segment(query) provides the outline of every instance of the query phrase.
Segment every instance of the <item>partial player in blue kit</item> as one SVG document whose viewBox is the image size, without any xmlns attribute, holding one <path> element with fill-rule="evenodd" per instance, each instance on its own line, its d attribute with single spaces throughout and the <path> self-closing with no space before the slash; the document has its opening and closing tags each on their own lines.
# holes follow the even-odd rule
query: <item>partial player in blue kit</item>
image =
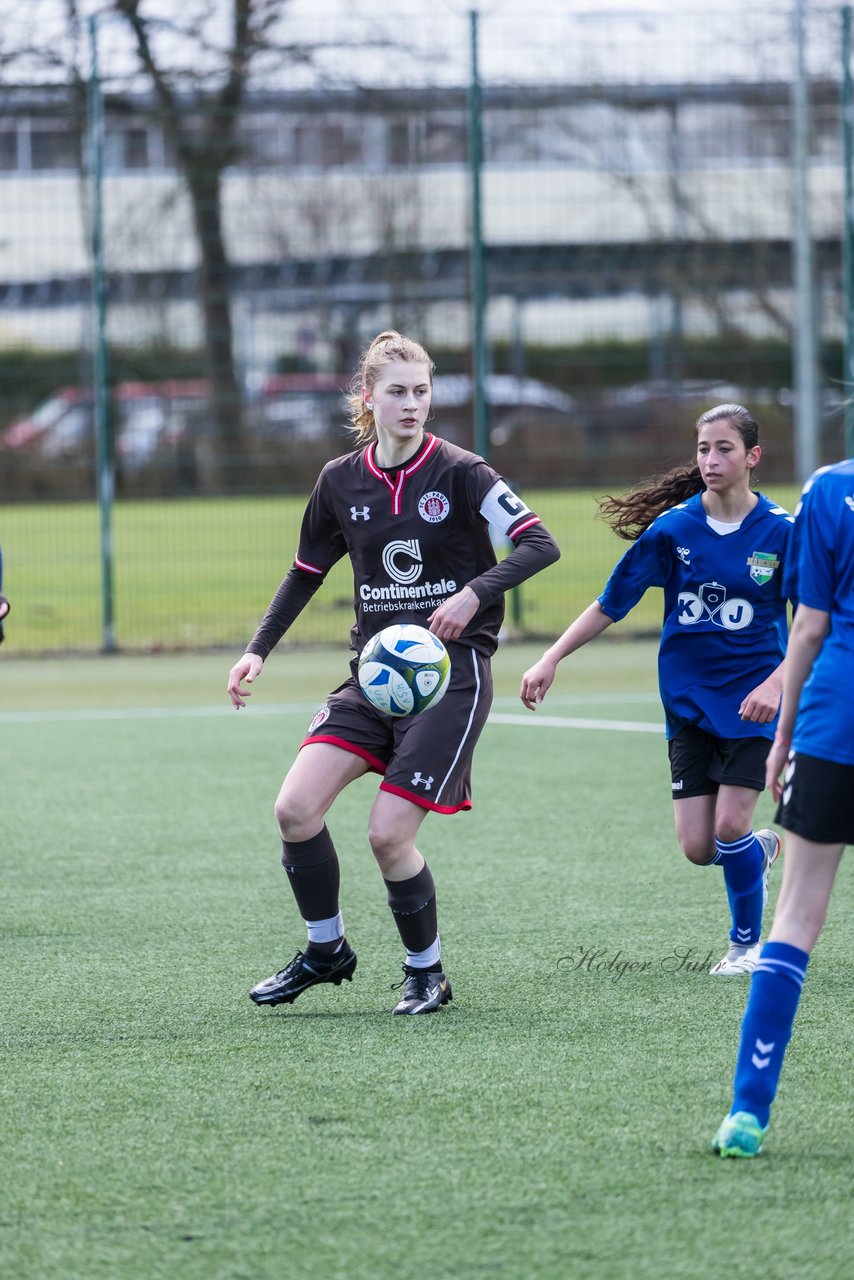
<svg viewBox="0 0 854 1280">
<path fill-rule="evenodd" d="M 536 709 L 552 685 L 559 662 L 627 615 L 652 585 L 664 589 L 664 612 L 658 662 L 660 692 L 665 713 L 676 834 L 685 857 L 699 866 L 721 865 L 732 917 L 728 951 L 710 970 L 715 976 L 749 975 L 757 961 L 768 874 L 780 850 L 780 838 L 771 830 L 754 831 L 752 824 L 780 702 L 787 631 L 787 597 L 782 577 L 789 553 L 793 516 L 750 486 L 761 452 L 757 422 L 745 407 L 726 403 L 704 413 L 697 422 L 696 462 L 659 476 L 623 497 L 603 499 L 599 509 L 617 533 L 633 543 L 614 569 L 603 592 L 522 678 L 520 695 L 526 707 Z"/>
<path fill-rule="evenodd" d="M 349 675 L 315 715 L 275 802 L 284 868 L 309 937 L 306 950 L 249 992 L 256 1004 L 290 1003 L 311 986 L 351 979 L 357 958 L 345 935 L 339 904 L 339 862 L 325 817 L 343 788 L 371 770 L 383 777 L 369 819 L 368 840 L 385 882 L 388 903 L 405 950 L 403 993 L 393 1012 L 408 1015 L 434 1012 L 452 998 L 440 955 L 435 888 L 431 872 L 415 841 L 427 813 L 451 814 L 471 807 L 471 767 L 474 750 L 490 709 L 492 694 L 491 663 L 503 617 L 505 592 L 558 559 L 558 547 L 538 518 L 483 459 L 425 430 L 431 404 L 433 363 L 422 346 L 389 330 L 369 344 L 351 388 L 350 409 L 356 449 L 324 466 L 307 505 L 295 559 L 245 652 L 229 674 L 228 693 L 234 706 L 241 709 L 269 654 L 340 559 L 347 555 L 353 570 L 355 616 L 350 648 L 358 656 L 372 637 L 397 623 L 421 625 L 445 643 L 450 659 L 450 679 L 439 703 L 423 713 L 396 718 L 371 705 L 357 682 L 357 656 L 352 657 Z M 512 542 L 511 554 L 497 564 L 489 532 L 491 524 Z"/>
<path fill-rule="evenodd" d="M 2 550 L 0 547 L 0 643 L 4 638 L 4 631 L 3 620 L 9 612 L 10 607 L 8 599 L 2 592 L 3 569 Z"/>
<path fill-rule="evenodd" d="M 823 927 L 835 878 L 845 845 L 854 843 L 854 500 L 854 458 L 817 471 L 805 487 L 795 522 L 791 586 L 799 601 L 791 632 L 779 722 L 767 763 L 767 783 L 779 803 L 777 818 L 786 836 L 786 863 L 773 923 L 751 981 L 750 994 L 741 1029 L 732 1104 L 713 1141 L 713 1149 L 723 1157 L 752 1157 L 760 1154 L 804 983 L 808 960 Z"/>
</svg>

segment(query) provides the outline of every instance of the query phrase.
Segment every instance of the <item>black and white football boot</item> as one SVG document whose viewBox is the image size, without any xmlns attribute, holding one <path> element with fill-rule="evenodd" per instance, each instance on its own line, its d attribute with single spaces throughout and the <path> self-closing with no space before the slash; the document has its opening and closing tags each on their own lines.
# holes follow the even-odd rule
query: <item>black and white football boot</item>
<svg viewBox="0 0 854 1280">
<path fill-rule="evenodd" d="M 392 1012 L 396 1015 L 408 1015 L 432 1013 L 453 999 L 451 986 L 442 969 L 431 969 L 417 968 L 404 964 L 403 994 Z"/>
<path fill-rule="evenodd" d="M 310 987 L 322 983 L 331 983 L 337 986 L 344 980 L 351 981 L 357 962 L 356 954 L 345 939 L 339 951 L 330 956 L 311 951 L 311 946 L 304 952 L 298 952 L 287 966 L 255 986 L 249 993 L 251 999 L 258 1005 L 277 1005 L 283 1003 L 292 1003 L 299 995 Z"/>
</svg>

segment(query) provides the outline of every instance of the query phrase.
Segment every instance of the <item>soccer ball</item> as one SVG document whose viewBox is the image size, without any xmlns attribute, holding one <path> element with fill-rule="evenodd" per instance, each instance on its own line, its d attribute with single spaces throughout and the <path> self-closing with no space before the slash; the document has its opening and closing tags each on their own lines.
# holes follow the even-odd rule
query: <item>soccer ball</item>
<svg viewBox="0 0 854 1280">
<path fill-rule="evenodd" d="M 358 664 L 359 684 L 366 697 L 377 710 L 395 717 L 403 717 L 423 712 L 440 701 L 447 689 L 451 672 L 450 658 L 442 641 L 423 627 L 411 624 L 396 624 L 383 629 L 370 639 L 361 653 Z"/>
</svg>

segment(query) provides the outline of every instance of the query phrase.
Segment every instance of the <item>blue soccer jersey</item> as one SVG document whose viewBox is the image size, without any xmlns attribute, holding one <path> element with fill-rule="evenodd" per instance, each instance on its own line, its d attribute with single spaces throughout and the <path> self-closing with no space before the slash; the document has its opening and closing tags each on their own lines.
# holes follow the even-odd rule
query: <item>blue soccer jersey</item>
<svg viewBox="0 0 854 1280">
<path fill-rule="evenodd" d="M 659 657 L 659 687 L 666 718 L 667 738 L 674 737 L 685 724 L 693 724 L 721 738 L 773 737 L 774 723 L 763 725 L 740 719 L 739 708 L 746 695 L 772 673 L 784 657 L 788 627 L 783 572 L 788 554 L 794 517 L 762 495 L 737 531 L 721 535 L 708 524 L 700 493 L 661 514 L 629 548 L 613 570 L 598 603 L 614 622 L 624 618 L 652 585 L 664 588 L 664 612 Z"/>
<path fill-rule="evenodd" d="M 801 604 L 831 614 L 831 627 L 802 691 L 792 745 L 797 752 L 846 765 L 854 765 L 854 550 L 854 458 L 817 471 L 805 486 L 794 529 L 791 588 Z"/>
</svg>

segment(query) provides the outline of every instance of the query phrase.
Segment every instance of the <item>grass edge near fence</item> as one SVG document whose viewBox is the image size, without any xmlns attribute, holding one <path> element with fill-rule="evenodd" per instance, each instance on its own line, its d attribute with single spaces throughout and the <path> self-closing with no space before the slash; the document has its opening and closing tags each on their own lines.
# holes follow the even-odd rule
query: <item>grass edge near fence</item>
<svg viewBox="0 0 854 1280">
<path fill-rule="evenodd" d="M 113 606 L 116 646 L 124 652 L 239 647 L 247 641 L 294 557 L 305 495 L 283 497 L 133 501 L 116 503 L 114 515 Z M 5 507 L 3 514 L 4 591 L 12 602 L 3 652 L 10 654 L 97 651 L 103 647 L 105 612 L 97 505 L 62 503 Z M 600 593 L 614 564 L 627 547 L 595 514 L 598 495 L 589 490 L 539 491 L 524 495 L 561 545 L 561 561 L 523 584 L 507 601 L 506 626 L 516 638 L 555 636 Z M 352 575 L 347 559 L 338 563 L 285 640 L 289 645 L 346 644 L 352 619 Z M 622 635 L 654 634 L 660 626 L 661 596 L 653 590 L 618 628 Z M 789 506 L 797 495 L 792 489 L 773 495 Z"/>
</svg>

